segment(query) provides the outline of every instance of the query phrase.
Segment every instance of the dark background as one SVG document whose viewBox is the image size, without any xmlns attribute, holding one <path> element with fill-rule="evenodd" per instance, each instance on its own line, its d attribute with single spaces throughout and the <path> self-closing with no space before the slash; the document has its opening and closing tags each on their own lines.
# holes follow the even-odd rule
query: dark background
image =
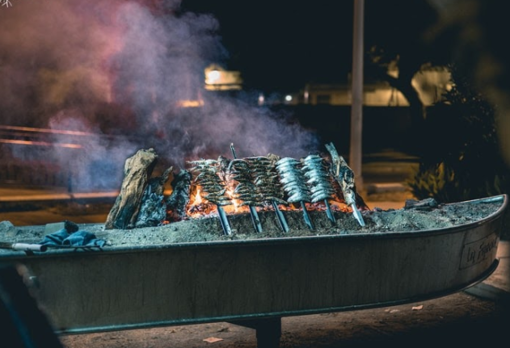
<svg viewBox="0 0 510 348">
<path fill-rule="evenodd" d="M 345 81 L 351 68 L 352 56 L 352 35 L 353 1 L 292 1 L 288 0 L 272 1 L 245 1 L 225 0 L 215 1 L 193 0 L 183 0 L 181 10 L 199 13 L 210 13 L 219 20 L 219 33 L 228 52 L 228 69 L 241 71 L 247 88 L 254 88 L 266 91 L 293 91 L 304 86 L 305 82 L 316 81 L 332 82 Z"/>
</svg>

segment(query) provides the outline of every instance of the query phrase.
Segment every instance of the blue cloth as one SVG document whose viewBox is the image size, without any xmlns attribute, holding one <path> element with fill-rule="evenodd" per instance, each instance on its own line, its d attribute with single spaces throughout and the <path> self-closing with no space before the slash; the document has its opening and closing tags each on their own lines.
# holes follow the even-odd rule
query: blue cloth
<svg viewBox="0 0 510 348">
<path fill-rule="evenodd" d="M 39 244 L 43 245 L 54 246 L 86 247 L 102 247 L 106 244 L 106 240 L 96 238 L 96 235 L 90 232 L 84 231 L 79 230 L 70 234 L 66 229 L 61 229 L 61 230 L 45 236 L 43 240 Z"/>
</svg>

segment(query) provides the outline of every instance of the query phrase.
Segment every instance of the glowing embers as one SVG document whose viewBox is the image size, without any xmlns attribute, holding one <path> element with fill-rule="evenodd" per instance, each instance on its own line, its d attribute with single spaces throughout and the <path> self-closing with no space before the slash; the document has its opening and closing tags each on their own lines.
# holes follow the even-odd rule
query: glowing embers
<svg viewBox="0 0 510 348">
<path fill-rule="evenodd" d="M 208 217 L 216 214 L 216 206 L 202 197 L 202 190 L 199 185 L 194 185 L 194 194 L 191 195 L 189 203 L 186 208 L 186 214 L 188 218 L 195 218 Z M 248 214 L 250 209 L 246 206 L 240 206 L 235 199 L 232 199 L 233 204 L 228 206 L 222 207 L 227 214 Z M 345 202 L 335 200 L 339 198 L 334 198 L 328 201 L 332 212 L 350 213 L 352 211 Z M 283 203 L 281 204 L 277 204 L 278 209 L 282 211 L 301 211 L 303 207 L 298 203 Z M 318 211 L 325 212 L 328 210 L 323 202 L 317 202 L 315 203 L 305 203 L 306 211 Z M 258 211 L 275 211 L 273 204 L 267 204 L 261 207 L 257 207 Z"/>
<path fill-rule="evenodd" d="M 191 186 L 193 192 L 190 196 L 190 200 L 187 209 L 187 216 L 191 218 L 196 218 L 208 216 L 216 213 L 216 205 L 213 203 L 208 201 L 202 196 L 207 194 L 203 192 L 203 188 L 199 185 L 195 184 Z M 250 209 L 246 206 L 240 206 L 240 202 L 233 198 L 231 189 L 229 192 L 228 190 L 226 195 L 231 197 L 232 205 L 223 206 L 224 211 L 228 214 L 233 214 L 248 213 Z"/>
</svg>

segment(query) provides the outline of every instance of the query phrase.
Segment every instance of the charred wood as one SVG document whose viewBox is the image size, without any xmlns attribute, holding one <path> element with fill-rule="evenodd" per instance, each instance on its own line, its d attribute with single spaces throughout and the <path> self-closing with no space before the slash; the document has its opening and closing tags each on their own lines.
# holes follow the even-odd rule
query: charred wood
<svg viewBox="0 0 510 348">
<path fill-rule="evenodd" d="M 150 178 L 144 192 L 138 216 L 134 227 L 148 227 L 161 225 L 166 219 L 166 205 L 164 201 L 164 187 L 174 167 L 170 167 L 160 176 Z"/>
<path fill-rule="evenodd" d="M 135 224 L 139 211 L 146 186 L 154 168 L 158 157 L 154 149 L 140 150 L 125 161 L 124 170 L 124 177 L 119 195 L 118 195 L 114 204 L 107 217 L 105 224 L 105 229 L 121 229 L 132 228 Z"/>
<path fill-rule="evenodd" d="M 165 184 L 167 183 L 171 176 L 173 170 L 173 166 L 171 166 L 165 170 L 162 174 L 163 175 L 159 176 L 153 177 L 149 179 L 148 184 L 151 188 L 151 192 L 155 193 L 159 195 L 163 195 L 165 190 Z"/>
<path fill-rule="evenodd" d="M 186 208 L 190 200 L 191 173 L 186 170 L 181 170 L 174 178 L 171 184 L 173 190 L 170 196 L 168 197 L 167 202 L 168 215 L 167 218 L 170 221 L 179 221 L 185 219 L 186 215 Z"/>
</svg>

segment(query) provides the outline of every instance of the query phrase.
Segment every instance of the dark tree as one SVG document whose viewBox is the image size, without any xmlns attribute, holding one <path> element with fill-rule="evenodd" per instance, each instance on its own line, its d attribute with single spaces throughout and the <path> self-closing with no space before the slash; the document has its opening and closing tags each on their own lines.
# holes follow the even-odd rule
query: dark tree
<svg viewBox="0 0 510 348">
<path fill-rule="evenodd" d="M 432 196 L 444 201 L 453 201 L 480 197 L 509 192 L 510 188 L 510 116 L 510 63 L 510 53 L 504 44 L 510 23 L 506 19 L 504 4 L 496 0 L 453 0 L 447 1 L 429 0 L 438 10 L 441 16 L 433 29 L 427 33 L 433 47 L 441 47 L 443 56 L 451 58 L 452 66 L 453 88 L 444 95 L 444 99 L 427 112 L 424 132 L 433 135 L 433 140 L 428 143 L 421 157 L 420 171 L 410 184 L 415 194 L 421 197 Z M 510 214 L 506 220 L 507 227 L 510 222 Z"/>
<path fill-rule="evenodd" d="M 467 79 L 470 85 L 482 92 L 495 108 L 496 113 L 495 117 L 498 136 L 506 163 L 510 167 L 510 51 L 506 44 L 510 27 L 505 2 L 497 0 L 452 0 L 448 1 L 428 0 L 437 5 L 441 13 L 441 20 L 438 24 L 433 40 L 450 43 L 442 46 L 450 53 L 460 75 Z"/>
<path fill-rule="evenodd" d="M 367 79 L 371 79 L 387 81 L 391 86 L 399 90 L 406 98 L 410 105 L 411 113 L 417 127 L 420 126 L 425 116 L 425 109 L 416 89 L 411 84 L 412 80 L 416 73 L 428 66 L 446 65 L 449 61 L 448 53 L 441 48 L 442 42 L 438 40 L 431 40 L 431 36 L 438 18 L 438 12 L 425 0 L 387 0 L 383 1 L 373 0 L 365 0 L 365 39 L 366 55 L 365 74 Z M 398 71 L 398 77 L 389 74 L 391 67 L 396 67 Z"/>
<path fill-rule="evenodd" d="M 427 141 L 422 144 L 419 169 L 415 176 L 409 181 L 409 185 L 414 195 L 420 199 L 432 197 L 441 202 L 453 202 L 490 196 L 508 192 L 510 185 L 510 170 L 505 165 L 500 149 L 500 144 L 497 134 L 495 118 L 495 111 L 484 95 L 473 89 L 467 78 L 458 75 L 458 71 L 451 67 L 453 88 L 445 93 L 442 100 L 428 110 L 422 133 L 429 135 Z"/>
</svg>

